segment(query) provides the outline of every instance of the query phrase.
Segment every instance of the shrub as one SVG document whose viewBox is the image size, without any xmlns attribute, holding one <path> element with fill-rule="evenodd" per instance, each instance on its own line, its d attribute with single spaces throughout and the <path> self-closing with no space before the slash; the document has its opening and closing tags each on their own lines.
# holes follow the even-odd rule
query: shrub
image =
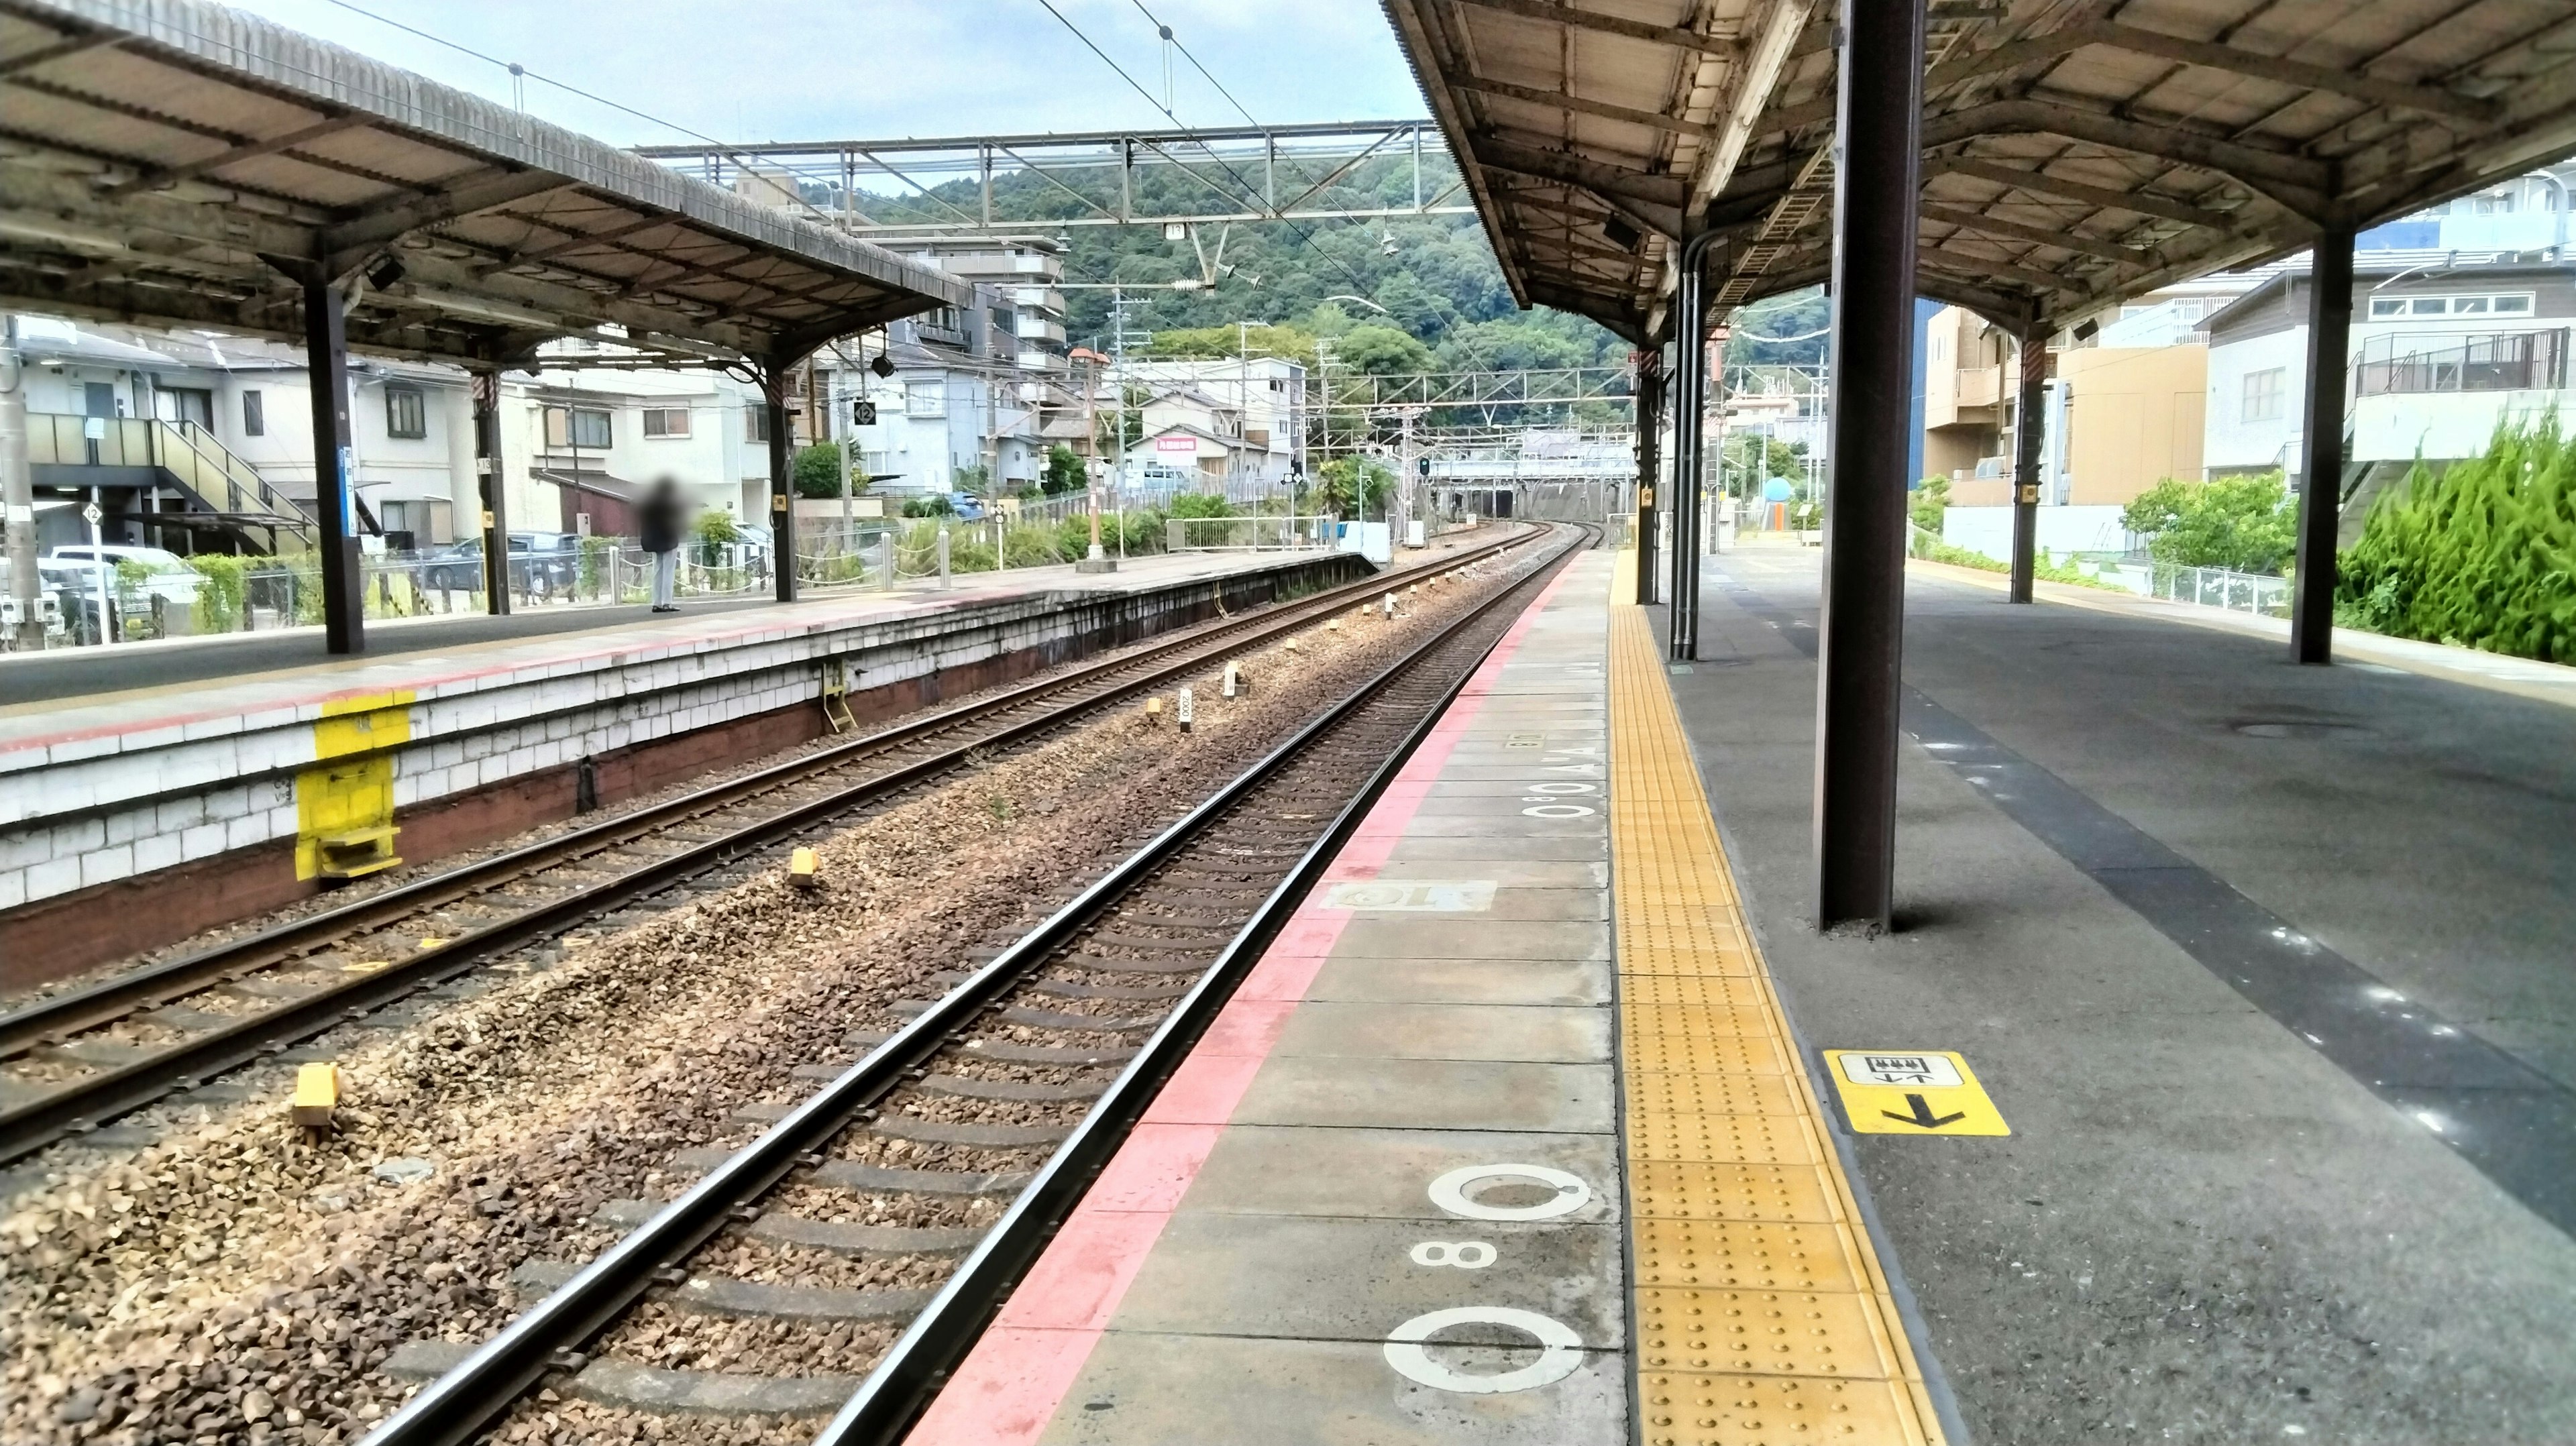
<svg viewBox="0 0 2576 1446">
<path fill-rule="evenodd" d="M 1224 497 L 1210 494 L 1186 493 L 1173 496 L 1168 516 L 1185 519 L 1206 518 L 1222 518 L 1234 515 L 1234 510 Z"/>
<path fill-rule="evenodd" d="M 1923 479 L 1910 498 L 1909 511 L 1914 525 L 1937 535 L 1942 529 L 1944 515 L 1949 504 L 1951 479 L 1946 476 L 1931 476 Z"/>
<path fill-rule="evenodd" d="M 802 498 L 817 499 L 838 498 L 841 494 L 841 444 L 825 442 L 806 446 L 795 453 L 791 475 L 795 495 Z M 850 484 L 853 494 L 865 490 L 866 480 L 863 471 L 853 467 Z"/>
<path fill-rule="evenodd" d="M 2336 618 L 2376 631 L 2555 662 L 2576 662 L 2576 454 L 2553 409 L 2527 424 L 2500 422 L 2484 454 L 2437 471 L 2419 459 L 2402 486 L 2374 505 L 2359 541 L 2339 557 Z"/>
<path fill-rule="evenodd" d="M 2296 504 L 2280 471 L 2200 482 L 2163 481 L 2131 501 L 2124 510 L 2123 523 L 2128 531 L 2147 537 L 2149 555 L 2159 562 L 2188 567 L 2214 567 L 2255 574 L 2279 574 L 2295 554 Z"/>
<path fill-rule="evenodd" d="M 204 578 L 196 594 L 193 610 L 194 628 L 199 633 L 239 631 L 244 615 L 245 571 L 262 560 L 222 554 L 201 554 L 190 557 L 190 566 Z"/>
<path fill-rule="evenodd" d="M 900 515 L 907 518 L 927 518 L 953 516 L 955 510 L 949 494 L 937 493 L 909 498 L 902 504 Z"/>
</svg>

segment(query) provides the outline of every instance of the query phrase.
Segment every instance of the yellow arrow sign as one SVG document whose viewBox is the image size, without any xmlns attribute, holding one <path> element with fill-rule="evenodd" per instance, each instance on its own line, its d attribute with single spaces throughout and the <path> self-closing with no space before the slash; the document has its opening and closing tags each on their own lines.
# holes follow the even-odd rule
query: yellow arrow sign
<svg viewBox="0 0 2576 1446">
<path fill-rule="evenodd" d="M 1824 1055 L 1852 1130 L 1862 1133 L 2009 1136 L 2010 1129 L 1961 1055 L 1950 1051 L 1895 1050 L 1827 1050 Z"/>
</svg>

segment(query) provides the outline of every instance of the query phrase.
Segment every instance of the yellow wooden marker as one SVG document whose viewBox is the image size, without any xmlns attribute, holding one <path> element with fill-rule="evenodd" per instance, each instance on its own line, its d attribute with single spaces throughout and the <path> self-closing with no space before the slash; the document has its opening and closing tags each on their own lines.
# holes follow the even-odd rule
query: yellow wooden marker
<svg viewBox="0 0 2576 1446">
<path fill-rule="evenodd" d="M 1144 710 L 1149 724 L 1159 726 L 1163 709 L 1162 701 L 1158 696 L 1147 700 Z"/>
<path fill-rule="evenodd" d="M 341 1079 L 336 1065 L 329 1063 L 305 1063 L 299 1067 L 289 1112 L 295 1124 L 318 1135 L 333 1128 L 334 1116 L 341 1092 Z"/>
<path fill-rule="evenodd" d="M 1852 1129 L 1861 1133 L 2008 1136 L 2012 1132 L 1961 1055 L 1950 1051 L 1868 1050 L 1826 1050 L 1826 1063 Z"/>
<path fill-rule="evenodd" d="M 819 886 L 819 857 L 813 848 L 800 846 L 792 850 L 788 874 L 790 883 L 798 888 L 813 889 Z"/>
</svg>

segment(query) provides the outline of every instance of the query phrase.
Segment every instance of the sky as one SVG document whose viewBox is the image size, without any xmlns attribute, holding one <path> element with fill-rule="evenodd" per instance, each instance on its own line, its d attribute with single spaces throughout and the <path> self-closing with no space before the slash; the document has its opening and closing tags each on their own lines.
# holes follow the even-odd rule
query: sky
<svg viewBox="0 0 2576 1446">
<path fill-rule="evenodd" d="M 526 68 L 525 108 L 542 118 L 621 146 L 714 138 L 742 142 L 972 135 L 1170 125 L 1164 116 L 1037 0 L 773 0 L 756 5 L 684 0 L 227 0 L 232 6 L 504 104 L 515 101 L 508 61 Z M 1054 0 L 1055 8 L 1159 98 L 1164 93 L 1165 49 L 1144 9 L 1169 27 L 1243 109 L 1231 104 L 1177 52 L 1171 53 L 1170 107 L 1185 125 L 1268 123 L 1416 118 L 1426 109 L 1375 0 L 1144 0 Z M 383 22 L 397 21 L 491 58 L 480 60 Z M 576 97 L 548 81 L 584 90 L 653 119 Z"/>
</svg>

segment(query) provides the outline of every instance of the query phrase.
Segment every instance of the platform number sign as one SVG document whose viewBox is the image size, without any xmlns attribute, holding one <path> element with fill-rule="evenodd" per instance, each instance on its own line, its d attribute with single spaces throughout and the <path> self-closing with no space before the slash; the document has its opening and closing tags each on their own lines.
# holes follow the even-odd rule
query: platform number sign
<svg viewBox="0 0 2576 1446">
<path fill-rule="evenodd" d="M 852 413 L 853 425 L 863 427 L 876 425 L 878 421 L 878 407 L 873 401 L 865 399 L 854 400 Z"/>
<path fill-rule="evenodd" d="M 1434 1310 L 1408 1319 L 1389 1330 L 1381 1351 L 1393 1371 L 1419 1385 L 1462 1394 L 1501 1394 L 1547 1386 L 1568 1377 L 1583 1363 L 1582 1343 L 1576 1331 L 1552 1317 L 1526 1309 L 1483 1304 Z M 1553 1219 L 1579 1211 L 1594 1198 L 1588 1183 L 1567 1171 L 1533 1164 L 1499 1163 L 1455 1168 L 1429 1183 L 1429 1198 L 1444 1213 L 1468 1221 L 1533 1221 Z M 1460 1326 L 1498 1327 L 1533 1338 L 1540 1352 L 1536 1360 L 1517 1369 L 1493 1374 L 1472 1374 L 1434 1358 L 1425 1347 L 1438 1332 Z M 1406 1258 L 1417 1267 L 1482 1271 L 1504 1258 L 1496 1244 L 1480 1240 L 1426 1240 L 1411 1245 Z M 1482 1187 L 1496 1183 L 1517 1186 L 1522 1194 L 1538 1197 L 1529 1203 L 1487 1204 L 1476 1197 Z"/>
</svg>

